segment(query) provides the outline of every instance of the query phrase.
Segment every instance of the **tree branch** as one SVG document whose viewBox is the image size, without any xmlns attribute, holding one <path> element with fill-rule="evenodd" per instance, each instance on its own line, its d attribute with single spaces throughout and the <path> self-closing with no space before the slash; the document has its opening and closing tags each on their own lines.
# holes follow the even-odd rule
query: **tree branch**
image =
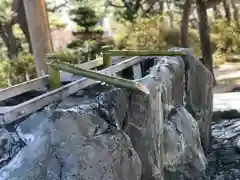
<svg viewBox="0 0 240 180">
<path fill-rule="evenodd" d="M 134 6 L 134 10 L 137 12 L 139 9 L 141 5 L 141 1 L 143 0 L 136 0 L 136 2 Z"/>
<path fill-rule="evenodd" d="M 132 8 L 130 4 L 131 4 L 131 2 L 127 2 L 127 0 L 123 0 L 121 1 L 125 4 L 124 5 L 128 10 L 132 11 Z"/>
<path fill-rule="evenodd" d="M 49 8 L 46 9 L 50 12 L 54 12 L 63 7 L 67 5 L 66 4 L 70 3 L 69 2 L 68 0 L 65 0 L 65 2 L 56 6 L 52 8 L 47 7 Z"/>
<path fill-rule="evenodd" d="M 110 6 L 117 8 L 124 8 L 124 6 L 122 6 L 114 4 L 113 3 L 111 0 L 107 0 L 107 4 Z"/>
<path fill-rule="evenodd" d="M 144 10 L 143 6 L 141 4 L 141 7 L 142 11 L 146 14 L 150 12 L 155 4 L 159 1 L 158 0 L 154 0 L 156 1 L 153 1 L 148 9 Z"/>
</svg>

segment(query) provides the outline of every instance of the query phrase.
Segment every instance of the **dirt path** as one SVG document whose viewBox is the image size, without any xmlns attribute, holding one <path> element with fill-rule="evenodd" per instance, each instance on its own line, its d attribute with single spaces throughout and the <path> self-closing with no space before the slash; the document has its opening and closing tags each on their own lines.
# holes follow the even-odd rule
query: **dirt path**
<svg viewBox="0 0 240 180">
<path fill-rule="evenodd" d="M 231 91 L 235 88 L 236 88 L 240 87 L 240 63 L 225 63 L 218 68 L 214 70 L 215 76 L 217 81 L 217 85 L 214 88 L 214 93 L 223 93 Z"/>
</svg>

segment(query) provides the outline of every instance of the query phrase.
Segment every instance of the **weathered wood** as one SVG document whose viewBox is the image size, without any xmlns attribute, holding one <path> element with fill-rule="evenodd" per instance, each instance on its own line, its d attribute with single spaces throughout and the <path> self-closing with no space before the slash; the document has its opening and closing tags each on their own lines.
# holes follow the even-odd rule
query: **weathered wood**
<svg viewBox="0 0 240 180">
<path fill-rule="evenodd" d="M 100 66 L 103 65 L 103 58 L 97 58 L 97 59 L 84 63 L 76 65 L 78 67 L 79 67 L 83 69 L 87 69 L 87 70 L 95 68 Z"/>
<path fill-rule="evenodd" d="M 55 89 L 60 87 L 61 83 L 61 78 L 65 79 L 67 77 L 72 75 L 67 72 L 62 72 L 60 71 L 56 68 L 54 68 L 49 65 L 49 77 L 50 85 L 51 89 Z M 103 63 L 103 59 L 101 58 L 99 58 L 92 61 L 81 64 L 76 65 L 76 67 L 77 67 L 88 70 L 91 69 L 101 66 Z M 53 59 L 47 63 L 51 63 L 51 61 L 55 61 Z"/>
<path fill-rule="evenodd" d="M 110 46 L 104 46 L 103 48 L 102 46 L 103 58 L 103 68 L 106 68 L 112 65 L 112 58 L 110 54 L 108 54 L 109 50 L 110 50 Z"/>
<path fill-rule="evenodd" d="M 131 89 L 136 91 L 140 91 L 146 93 L 144 94 L 148 94 L 150 92 L 140 84 L 134 81 L 114 76 L 105 75 L 95 71 L 87 70 L 77 67 L 75 65 L 64 62 L 59 61 L 55 60 L 57 61 L 52 61 L 50 65 L 51 66 L 54 68 L 63 70 L 64 71 L 77 75 L 86 77 L 92 79 L 107 83 L 113 85 L 124 88 Z"/>
<path fill-rule="evenodd" d="M 53 89 L 59 88 L 61 85 L 60 73 L 59 69 L 55 68 L 51 67 L 53 66 L 48 65 L 48 70 L 49 78 L 50 88 Z"/>
<path fill-rule="evenodd" d="M 14 106 L 7 111 L 1 111 L 1 108 L 0 111 L 1 117 L 0 121 L 0 125 L 7 124 L 8 124 L 16 120 L 26 116 L 37 111 L 38 110 L 54 102 L 59 101 L 65 98 L 70 95 L 75 93 L 81 89 L 93 84 L 98 83 L 98 81 L 93 80 L 85 78 L 81 79 L 73 82 L 59 88 L 51 91 L 25 102 L 18 105 Z M 133 57 L 115 65 L 100 71 L 100 73 L 107 75 L 111 75 L 121 71 L 137 63 L 141 62 L 142 58 L 137 57 Z"/>
<path fill-rule="evenodd" d="M 48 53 L 53 52 L 53 47 L 52 43 L 49 29 L 48 18 L 46 9 L 45 0 L 23 0 L 26 14 L 27 20 L 30 36 L 31 43 L 33 50 L 34 58 L 38 76 L 40 77 L 41 76 L 47 74 L 47 65 L 45 61 L 45 55 Z"/>
<path fill-rule="evenodd" d="M 23 83 L 10 87 L 0 90 L 0 101 L 2 101 L 10 98 L 21 94 L 32 90 L 44 88 L 44 86 L 48 84 L 48 75 L 46 75 L 29 81 L 27 81 Z"/>
<path fill-rule="evenodd" d="M 134 79 L 138 79 L 142 78 L 142 73 L 141 64 L 139 63 L 135 65 L 133 65 L 133 73 Z"/>
<path fill-rule="evenodd" d="M 41 89 L 48 84 L 49 84 L 49 76 L 47 75 L 41 77 L 27 81 L 17 85 L 6 88 L 0 90 L 0 101 L 4 101 L 5 100 L 21 94 L 32 90 Z M 77 65 L 77 67 L 79 67 L 85 69 L 91 69 L 102 65 L 103 63 L 102 57 L 97 59 L 92 61 Z M 1 113 L 1 109 L 0 111 Z"/>
</svg>

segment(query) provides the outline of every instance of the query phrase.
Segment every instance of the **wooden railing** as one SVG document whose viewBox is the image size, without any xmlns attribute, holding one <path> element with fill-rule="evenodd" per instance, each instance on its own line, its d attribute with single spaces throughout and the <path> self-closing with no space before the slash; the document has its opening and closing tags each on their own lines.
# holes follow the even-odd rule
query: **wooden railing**
<svg viewBox="0 0 240 180">
<path fill-rule="evenodd" d="M 14 121 L 27 116 L 37 111 L 50 104 L 55 102 L 60 101 L 70 95 L 75 93 L 81 89 L 85 88 L 91 85 L 100 82 L 93 79 L 82 78 L 60 87 L 60 79 L 57 83 L 58 88 L 50 90 L 46 93 L 24 102 L 15 106 L 5 107 L 0 107 L 0 125 L 8 124 L 14 122 Z M 103 52 L 103 58 L 99 58 L 95 60 L 82 64 L 76 65 L 83 69 L 93 69 L 102 65 L 105 68 L 97 72 L 111 76 L 122 71 L 127 68 L 132 66 L 134 74 L 134 79 L 142 78 L 142 72 L 140 62 L 144 60 L 143 58 L 139 58 L 134 55 L 147 56 L 161 56 L 165 55 L 170 56 L 181 56 L 186 55 L 182 53 L 172 52 L 136 51 L 118 51 L 106 49 Z M 0 101 L 2 101 L 32 90 L 41 89 L 46 88 L 46 85 L 49 84 L 50 79 L 52 78 L 50 73 L 50 75 L 45 75 L 45 76 L 22 83 L 5 89 L 0 90 Z M 111 58 L 112 55 L 125 56 L 135 56 L 119 62 L 115 65 L 112 65 Z M 57 71 L 53 73 L 60 73 Z"/>
</svg>

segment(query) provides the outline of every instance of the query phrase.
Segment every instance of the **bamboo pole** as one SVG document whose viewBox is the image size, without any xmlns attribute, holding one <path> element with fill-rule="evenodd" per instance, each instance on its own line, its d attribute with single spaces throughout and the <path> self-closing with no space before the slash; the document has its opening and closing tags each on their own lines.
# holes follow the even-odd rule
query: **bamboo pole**
<svg viewBox="0 0 240 180">
<path fill-rule="evenodd" d="M 111 66 L 112 64 L 112 59 L 110 54 L 108 54 L 108 53 L 111 48 L 110 46 L 104 46 L 102 47 L 103 57 L 103 68 L 106 68 Z"/>
<path fill-rule="evenodd" d="M 117 86 L 142 92 L 146 94 L 149 94 L 149 90 L 143 85 L 137 82 L 126 79 L 121 78 L 119 77 L 115 77 L 106 75 L 96 72 L 89 70 L 85 70 L 68 63 L 63 62 L 56 60 L 54 60 L 50 62 L 48 64 L 54 68 L 60 69 L 67 72 L 72 73 L 76 75 L 84 76 L 88 78 L 103 82 Z"/>
<path fill-rule="evenodd" d="M 117 56 L 184 56 L 187 54 L 183 52 L 167 51 L 162 51 L 158 52 L 160 51 L 146 50 L 108 50 L 106 53 L 106 55 Z"/>
<path fill-rule="evenodd" d="M 50 89 L 55 89 L 60 87 L 61 86 L 60 73 L 59 69 L 51 66 L 52 65 L 48 65 L 48 71 L 49 77 Z"/>
</svg>

